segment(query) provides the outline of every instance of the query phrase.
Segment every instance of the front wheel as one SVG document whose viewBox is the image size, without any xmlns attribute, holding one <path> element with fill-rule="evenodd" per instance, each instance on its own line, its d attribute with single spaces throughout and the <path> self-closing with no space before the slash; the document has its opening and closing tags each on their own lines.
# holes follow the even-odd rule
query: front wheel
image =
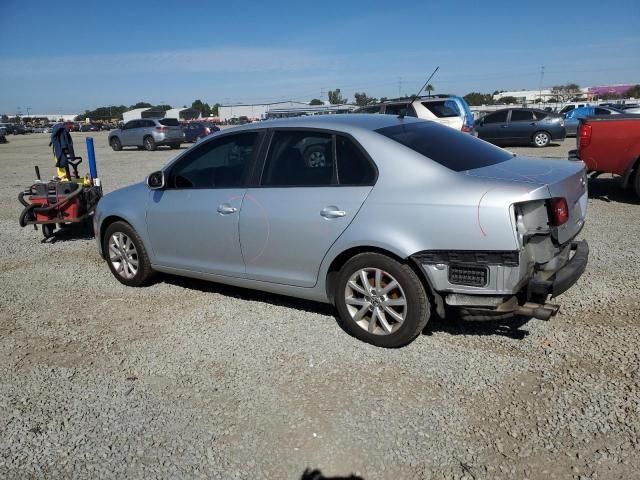
<svg viewBox="0 0 640 480">
<path fill-rule="evenodd" d="M 548 132 L 544 132 L 540 131 L 542 132 L 536 132 L 533 137 L 533 144 L 534 146 L 539 148 L 548 146 L 551 141 L 551 137 Z"/>
<path fill-rule="evenodd" d="M 148 151 L 152 151 L 156 150 L 156 145 L 154 139 L 149 136 L 144 138 L 143 143 L 144 148 Z"/>
<path fill-rule="evenodd" d="M 110 225 L 107 229 L 103 238 L 103 251 L 112 274 L 124 285 L 136 287 L 143 286 L 151 277 L 153 273 L 148 255 L 141 239 L 137 233 L 128 223 L 121 221 L 117 221 Z"/>
<path fill-rule="evenodd" d="M 391 258 L 377 253 L 364 253 L 352 257 L 340 270 L 334 295 L 336 307 L 344 327 L 353 336 L 361 340 L 379 347 L 392 348 L 402 347 L 415 339 L 425 327 L 430 317 L 430 304 L 424 287 L 417 275 L 410 267 Z"/>
</svg>

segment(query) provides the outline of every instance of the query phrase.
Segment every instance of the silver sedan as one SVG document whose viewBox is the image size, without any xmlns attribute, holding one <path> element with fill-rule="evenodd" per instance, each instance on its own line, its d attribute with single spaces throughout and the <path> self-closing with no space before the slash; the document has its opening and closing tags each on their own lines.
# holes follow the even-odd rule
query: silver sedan
<svg viewBox="0 0 640 480">
<path fill-rule="evenodd" d="M 445 316 L 445 306 L 487 312 L 513 312 L 547 320 L 559 308 L 547 302 L 550 296 L 558 296 L 575 283 L 587 266 L 588 244 L 574 241 L 585 221 L 587 198 L 584 165 L 580 162 L 522 158 L 477 138 L 428 121 L 384 115 L 332 115 L 261 122 L 215 133 L 178 156 L 161 170 L 150 174 L 146 180 L 102 197 L 93 220 L 99 249 L 117 280 L 132 287 L 148 284 L 156 272 L 164 272 L 334 304 L 346 330 L 359 339 L 383 347 L 400 347 L 416 338 L 433 315 Z"/>
</svg>

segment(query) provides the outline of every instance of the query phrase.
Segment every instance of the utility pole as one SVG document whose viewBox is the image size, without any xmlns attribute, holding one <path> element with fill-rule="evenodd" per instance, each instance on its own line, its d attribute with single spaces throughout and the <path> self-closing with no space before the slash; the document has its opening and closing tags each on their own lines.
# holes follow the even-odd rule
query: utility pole
<svg viewBox="0 0 640 480">
<path fill-rule="evenodd" d="M 321 87 L 320 92 L 320 100 L 321 100 L 325 101 L 323 100 L 324 98 L 324 94 L 325 88 L 323 87 Z"/>
<path fill-rule="evenodd" d="M 31 107 L 26 107 L 27 113 L 27 117 L 31 116 L 30 115 L 30 113 Z"/>
<path fill-rule="evenodd" d="M 401 91 L 402 89 L 402 78 L 400 75 L 398 78 L 398 97 L 401 97 L 402 95 Z"/>
<path fill-rule="evenodd" d="M 542 84 L 544 75 L 544 66 L 545 65 L 541 66 L 540 78 L 539 87 L 539 96 L 541 103 L 542 101 L 542 96 L 541 92 L 542 88 Z"/>
</svg>

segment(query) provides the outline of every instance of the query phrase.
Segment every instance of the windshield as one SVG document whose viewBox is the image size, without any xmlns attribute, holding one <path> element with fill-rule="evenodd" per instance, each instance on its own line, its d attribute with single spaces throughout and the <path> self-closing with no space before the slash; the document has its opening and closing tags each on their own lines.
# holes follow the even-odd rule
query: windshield
<svg viewBox="0 0 640 480">
<path fill-rule="evenodd" d="M 165 118 L 158 121 L 161 125 L 166 126 L 178 126 L 180 125 L 177 119 L 173 118 Z"/>
<path fill-rule="evenodd" d="M 375 131 L 411 149 L 452 170 L 459 172 L 488 166 L 500 163 L 513 158 L 512 154 L 500 148 L 454 129 L 431 122 L 412 122 L 379 129 Z"/>
</svg>

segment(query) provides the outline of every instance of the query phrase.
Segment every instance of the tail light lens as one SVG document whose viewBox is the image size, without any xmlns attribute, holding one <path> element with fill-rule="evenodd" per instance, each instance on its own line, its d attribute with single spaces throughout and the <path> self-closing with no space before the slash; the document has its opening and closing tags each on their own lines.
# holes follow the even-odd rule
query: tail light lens
<svg viewBox="0 0 640 480">
<path fill-rule="evenodd" d="M 591 125 L 585 124 L 581 124 L 579 128 L 578 139 L 578 147 L 583 148 L 589 145 L 591 141 L 592 129 Z"/>
<path fill-rule="evenodd" d="M 568 221 L 569 217 L 569 210 L 567 202 L 565 198 L 560 197 L 556 198 L 552 198 L 550 202 L 550 220 L 552 225 L 557 226 L 562 225 Z"/>
<path fill-rule="evenodd" d="M 469 133 L 473 130 L 466 124 L 462 126 L 461 131 L 467 133 Z"/>
<path fill-rule="evenodd" d="M 169 128 L 164 126 L 160 126 L 159 128 L 157 125 L 156 130 L 160 132 L 165 132 L 169 131 Z"/>
</svg>

